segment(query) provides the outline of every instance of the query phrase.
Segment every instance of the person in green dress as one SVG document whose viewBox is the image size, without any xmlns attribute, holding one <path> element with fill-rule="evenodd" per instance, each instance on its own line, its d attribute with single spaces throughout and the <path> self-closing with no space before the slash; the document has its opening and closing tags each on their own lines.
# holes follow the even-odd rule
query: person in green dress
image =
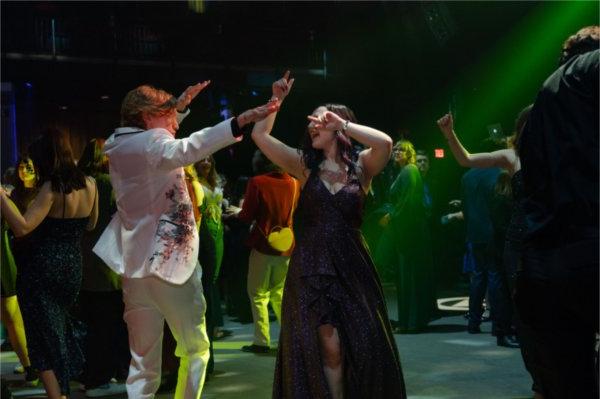
<svg viewBox="0 0 600 399">
<path fill-rule="evenodd" d="M 423 200 L 424 193 L 422 180 L 416 164 L 416 153 L 411 141 L 401 140 L 394 145 L 393 156 L 399 172 L 390 189 L 389 202 L 386 206 L 386 213 L 379 222 L 385 228 L 376 250 L 376 263 L 380 269 L 390 270 L 394 273 L 398 305 L 398 321 L 392 321 L 394 333 L 413 333 L 422 331 L 433 317 L 435 309 L 434 280 L 432 274 L 432 262 L 429 234 Z"/>
<path fill-rule="evenodd" d="M 195 166 L 204 196 L 200 209 L 201 213 L 201 220 L 199 234 L 199 261 L 202 268 L 202 283 L 207 306 L 206 314 L 207 332 L 210 343 L 210 358 L 207 368 L 207 373 L 211 375 L 214 370 L 213 341 L 217 336 L 218 326 L 223 324 L 219 289 L 217 283 L 223 257 L 224 247 L 224 228 L 221 216 L 222 216 L 223 191 L 216 169 L 214 157 L 210 156 L 194 164 Z"/>
</svg>

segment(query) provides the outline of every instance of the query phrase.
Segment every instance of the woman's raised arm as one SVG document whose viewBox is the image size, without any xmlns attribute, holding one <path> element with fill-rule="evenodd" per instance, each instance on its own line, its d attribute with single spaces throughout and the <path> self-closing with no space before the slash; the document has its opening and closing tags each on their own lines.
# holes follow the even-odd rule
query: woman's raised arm
<svg viewBox="0 0 600 399">
<path fill-rule="evenodd" d="M 306 178 L 305 168 L 303 164 L 301 152 L 294 148 L 288 146 L 276 138 L 270 135 L 273 127 L 276 116 L 276 111 L 261 121 L 257 122 L 254 127 L 252 133 L 252 138 L 258 147 L 269 160 L 303 182 Z M 294 79 L 289 79 L 289 71 L 287 71 L 282 78 L 274 83 L 272 87 L 273 93 L 271 101 L 275 101 L 281 104 L 293 85 Z"/>
<path fill-rule="evenodd" d="M 514 165 L 516 156 L 514 150 L 510 149 L 506 149 L 485 153 L 478 153 L 472 154 L 467 151 L 460 142 L 453 128 L 453 119 L 452 114 L 448 113 L 439 119 L 437 123 L 441 131 L 447 140 L 451 151 L 459 164 L 464 167 L 487 168 L 498 167 L 506 169 L 513 173 Z"/>
<path fill-rule="evenodd" d="M 28 208 L 24 215 L 21 214 L 16 206 L 8 196 L 4 189 L 0 189 L 0 197 L 2 216 L 7 222 L 16 237 L 21 237 L 29 233 L 37 227 L 42 222 L 49 212 L 53 202 L 53 197 L 49 181 L 43 184 L 35 198 Z"/>
</svg>

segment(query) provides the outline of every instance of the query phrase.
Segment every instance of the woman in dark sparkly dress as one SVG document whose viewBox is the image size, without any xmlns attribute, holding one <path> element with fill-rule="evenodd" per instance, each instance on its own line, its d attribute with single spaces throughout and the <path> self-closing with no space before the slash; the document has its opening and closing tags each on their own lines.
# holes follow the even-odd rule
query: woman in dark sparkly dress
<svg viewBox="0 0 600 399">
<path fill-rule="evenodd" d="M 344 105 L 327 104 L 319 107 L 308 117 L 310 121 L 303 149 L 299 151 L 289 147 L 270 135 L 275 118 L 274 114 L 255 125 L 252 136 L 259 148 L 270 160 L 300 180 L 303 186 L 296 215 L 296 246 L 291 258 L 283 296 L 281 331 L 273 391 L 273 398 L 406 398 L 405 390 L 398 352 L 393 336 L 379 279 L 360 232 L 365 194 L 373 177 L 385 167 L 391 154 L 392 140 L 380 131 L 355 123 L 354 113 Z M 280 103 L 288 93 L 293 83 L 288 74 L 273 84 L 273 101 Z M 351 138 L 368 148 L 358 154 L 353 154 Z"/>
<path fill-rule="evenodd" d="M 54 399 L 63 398 L 69 395 L 69 381 L 81 372 L 82 354 L 74 339 L 72 326 L 67 312 L 76 300 L 81 284 L 81 237 L 84 229 L 90 230 L 94 228 L 98 216 L 97 193 L 95 182 L 76 168 L 67 134 L 51 129 L 29 147 L 29 152 L 39 176 L 39 192 L 27 211 L 22 215 L 7 196 L 3 189 L 0 193 L 2 214 L 17 237 L 30 234 L 27 242 L 31 244 L 19 267 L 17 278 L 17 290 L 27 336 L 29 354 L 32 366 L 40 371 L 40 375 L 49 398 Z"/>
</svg>

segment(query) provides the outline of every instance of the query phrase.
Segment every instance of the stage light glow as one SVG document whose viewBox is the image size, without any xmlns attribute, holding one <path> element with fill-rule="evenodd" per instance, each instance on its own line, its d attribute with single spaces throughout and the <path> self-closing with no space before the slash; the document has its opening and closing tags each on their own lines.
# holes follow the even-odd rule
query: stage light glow
<svg viewBox="0 0 600 399">
<path fill-rule="evenodd" d="M 444 158 L 445 156 L 444 149 L 436 149 L 435 148 L 434 153 L 435 158 Z"/>
</svg>

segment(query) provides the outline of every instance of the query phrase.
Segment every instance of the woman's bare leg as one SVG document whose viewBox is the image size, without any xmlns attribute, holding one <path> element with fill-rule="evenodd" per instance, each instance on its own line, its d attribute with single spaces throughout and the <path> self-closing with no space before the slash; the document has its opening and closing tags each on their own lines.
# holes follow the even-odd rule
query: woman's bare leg
<svg viewBox="0 0 600 399">
<path fill-rule="evenodd" d="M 318 330 L 324 373 L 328 383 L 330 392 L 333 399 L 342 399 L 344 391 L 343 380 L 343 374 L 341 348 L 339 336 L 337 329 L 333 326 L 329 324 L 319 326 Z"/>
<path fill-rule="evenodd" d="M 7 330 L 9 341 L 23 367 L 29 367 L 30 363 L 27 350 L 24 325 L 16 295 L 15 296 L 1 298 L 1 319 Z"/>
<path fill-rule="evenodd" d="M 40 377 L 42 381 L 48 397 L 48 399 L 62 399 L 67 398 L 63 395 L 61 395 L 60 387 L 53 370 L 46 370 L 40 372 Z"/>
</svg>

